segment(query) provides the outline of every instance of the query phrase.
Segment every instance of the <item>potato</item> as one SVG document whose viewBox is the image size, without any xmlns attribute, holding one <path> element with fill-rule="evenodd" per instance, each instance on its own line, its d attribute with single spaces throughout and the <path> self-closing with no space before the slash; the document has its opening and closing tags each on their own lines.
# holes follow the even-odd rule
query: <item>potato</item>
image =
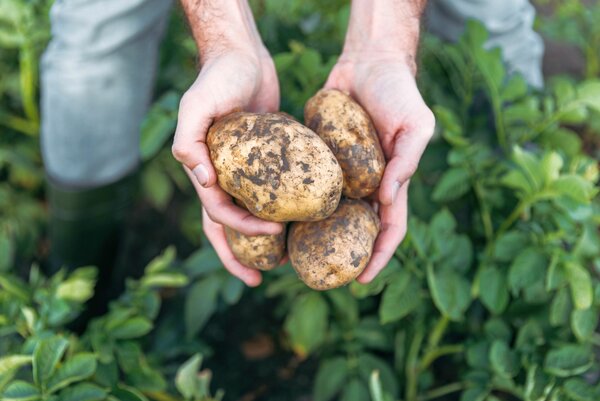
<svg viewBox="0 0 600 401">
<path fill-rule="evenodd" d="M 326 219 L 316 222 L 302 222 L 292 223 L 288 236 L 288 250 L 291 263 L 301 280 L 313 289 L 320 290 L 332 289 L 347 284 L 356 278 L 365 268 L 371 257 L 374 243 L 379 231 L 380 223 L 377 215 L 365 201 L 343 198 L 335 212 Z"/>
<path fill-rule="evenodd" d="M 385 167 L 384 155 L 371 119 L 362 107 L 348 95 L 338 90 L 332 89 L 322 89 L 307 102 L 304 110 L 305 124 L 322 138 L 332 150 L 342 168 L 344 177 L 343 195 L 352 198 L 362 198 L 371 194 L 379 187 Z"/>
<path fill-rule="evenodd" d="M 266 271 L 271 270 L 278 266 L 285 254 L 285 238 L 286 240 L 285 229 L 282 233 L 275 235 L 269 235 L 247 236 L 236 231 L 228 227 L 225 227 L 225 233 L 227 241 L 234 255 L 239 262 L 245 266 L 256 269 Z"/>
<path fill-rule="evenodd" d="M 262 114 L 235 112 L 219 120 L 208 130 L 207 141 L 211 159 L 216 170 L 219 184 L 223 190 L 242 202 L 252 214 L 263 219 L 276 222 L 321 220 L 334 212 L 340 200 L 343 182 L 342 170 L 330 149 L 315 133 L 298 122 L 280 113 Z"/>
</svg>

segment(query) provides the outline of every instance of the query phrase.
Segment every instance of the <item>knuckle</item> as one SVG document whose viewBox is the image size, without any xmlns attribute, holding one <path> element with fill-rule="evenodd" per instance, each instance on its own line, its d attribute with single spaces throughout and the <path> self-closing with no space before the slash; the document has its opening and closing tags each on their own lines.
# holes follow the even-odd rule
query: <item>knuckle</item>
<svg viewBox="0 0 600 401">
<path fill-rule="evenodd" d="M 183 163 L 184 162 L 189 159 L 191 153 L 188 147 L 184 146 L 180 143 L 177 142 L 172 145 L 171 151 L 175 159 Z"/>
</svg>

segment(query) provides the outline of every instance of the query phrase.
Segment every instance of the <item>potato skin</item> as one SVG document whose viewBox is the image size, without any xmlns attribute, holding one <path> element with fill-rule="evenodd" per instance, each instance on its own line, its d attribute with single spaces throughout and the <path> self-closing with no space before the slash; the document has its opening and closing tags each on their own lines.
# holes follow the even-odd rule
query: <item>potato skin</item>
<svg viewBox="0 0 600 401">
<path fill-rule="evenodd" d="M 335 212 L 326 219 L 316 222 L 302 222 L 292 223 L 288 236 L 288 251 L 291 263 L 301 280 L 314 290 L 326 290 L 346 285 L 357 277 L 365 268 L 371 257 L 374 244 L 380 228 L 379 218 L 369 205 L 365 201 L 343 198 Z"/>
<path fill-rule="evenodd" d="M 334 153 L 343 170 L 344 178 L 343 195 L 352 198 L 363 198 L 374 192 L 379 186 L 385 167 L 385 160 L 380 143 L 372 122 L 365 110 L 347 94 L 335 89 L 322 89 L 309 99 L 305 106 L 304 112 L 305 124 L 322 138 Z"/>
<path fill-rule="evenodd" d="M 226 116 L 215 123 L 208 132 L 207 139 L 211 159 L 216 170 L 219 184 L 221 188 L 244 204 L 252 214 L 263 219 L 276 222 L 321 220 L 335 211 L 341 197 L 343 178 L 341 167 L 328 147 L 315 133 L 298 122 L 280 113 L 268 113 L 262 114 L 237 112 Z"/>
<path fill-rule="evenodd" d="M 285 245 L 286 235 L 284 229 L 282 233 L 275 235 L 269 235 L 247 236 L 230 228 L 225 225 L 225 231 L 226 239 L 234 255 L 239 262 L 245 266 L 259 270 L 266 271 L 271 270 L 278 266 L 285 254 Z"/>
</svg>

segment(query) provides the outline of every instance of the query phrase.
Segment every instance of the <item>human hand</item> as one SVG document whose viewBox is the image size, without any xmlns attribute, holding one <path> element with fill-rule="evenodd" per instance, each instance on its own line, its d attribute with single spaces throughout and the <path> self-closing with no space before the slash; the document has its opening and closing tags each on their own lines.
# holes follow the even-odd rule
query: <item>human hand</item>
<svg viewBox="0 0 600 401">
<path fill-rule="evenodd" d="M 407 222 L 407 193 L 410 178 L 416 170 L 421 156 L 433 133 L 435 122 L 433 114 L 424 102 L 417 87 L 411 64 L 400 54 L 366 54 L 361 52 L 343 54 L 331 73 L 324 87 L 337 89 L 348 92 L 363 106 L 372 119 L 380 140 L 387 163 L 379 190 L 375 195 L 375 204 L 381 220 L 381 230 L 375 243 L 372 257 L 369 263 L 357 280 L 362 283 L 368 283 L 385 267 L 406 234 Z"/>
<path fill-rule="evenodd" d="M 260 284 L 261 276 L 259 272 L 243 266 L 233 258 L 224 236 L 223 224 L 246 235 L 273 234 L 280 233 L 284 225 L 262 220 L 234 204 L 231 197 L 219 187 L 215 170 L 212 164 L 206 142 L 206 135 L 213 121 L 236 110 L 256 112 L 277 112 L 279 105 L 279 86 L 273 61 L 261 41 L 253 21 L 251 12 L 244 2 L 206 2 L 182 1 L 200 51 L 202 67 L 197 79 L 181 98 L 178 119 L 172 151 L 175 158 L 182 163 L 196 190 L 203 206 L 204 232 L 228 270 L 252 287 Z"/>
</svg>

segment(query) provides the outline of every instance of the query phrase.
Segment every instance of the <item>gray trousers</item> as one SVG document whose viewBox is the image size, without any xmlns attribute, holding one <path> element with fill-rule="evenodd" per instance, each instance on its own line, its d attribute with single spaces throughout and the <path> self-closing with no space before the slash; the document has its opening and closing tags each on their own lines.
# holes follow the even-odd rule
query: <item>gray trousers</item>
<svg viewBox="0 0 600 401">
<path fill-rule="evenodd" d="M 91 188 L 114 182 L 134 170 L 139 165 L 139 127 L 150 102 L 157 61 L 159 44 L 172 0 L 55 0 L 51 13 L 52 39 L 42 59 L 41 74 L 41 95 L 42 117 L 41 148 L 47 174 L 56 183 L 72 187 Z M 481 20 L 490 32 L 489 47 L 500 46 L 509 71 L 522 73 L 531 85 L 538 87 L 542 85 L 541 64 L 543 46 L 540 37 L 533 31 L 534 9 L 527 0 L 430 0 L 426 19 L 430 30 L 445 39 L 455 41 L 460 35 L 468 18 Z"/>
</svg>

